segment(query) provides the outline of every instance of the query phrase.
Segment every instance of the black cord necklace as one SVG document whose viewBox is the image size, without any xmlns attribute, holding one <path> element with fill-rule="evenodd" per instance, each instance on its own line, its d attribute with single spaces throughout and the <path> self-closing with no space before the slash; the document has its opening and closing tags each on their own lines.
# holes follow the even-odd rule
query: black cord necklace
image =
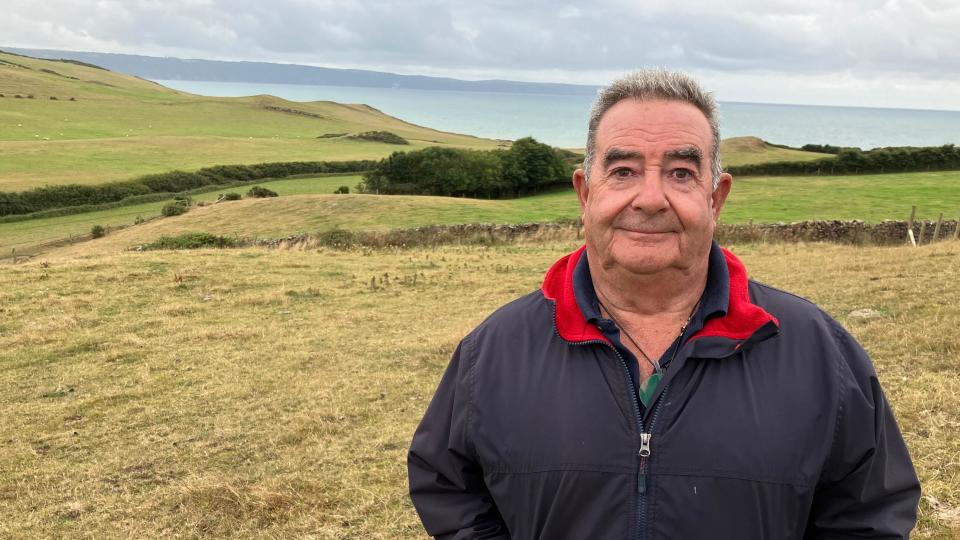
<svg viewBox="0 0 960 540">
<path fill-rule="evenodd" d="M 636 348 L 647 362 L 653 367 L 656 374 L 662 374 L 662 369 L 659 362 L 654 362 L 622 324 L 615 318 L 610 310 L 598 299 L 598 303 L 603 312 L 605 312 L 610 319 L 614 321 L 622 332 Z M 680 329 L 679 334 L 675 341 L 677 342 L 670 359 L 670 363 L 674 360 L 682 343 L 682 339 L 693 317 L 700 305 L 701 300 L 698 300 Z"/>
</svg>

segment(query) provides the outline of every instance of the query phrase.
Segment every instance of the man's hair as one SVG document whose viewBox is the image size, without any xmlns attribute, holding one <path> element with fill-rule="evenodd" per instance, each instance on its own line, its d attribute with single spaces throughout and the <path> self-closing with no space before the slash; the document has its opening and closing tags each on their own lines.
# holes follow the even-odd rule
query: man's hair
<svg viewBox="0 0 960 540">
<path fill-rule="evenodd" d="M 631 73 L 614 81 L 600 90 L 591 110 L 583 168 L 586 180 L 589 181 L 592 163 L 595 155 L 596 132 L 603 115 L 612 107 L 624 99 L 677 101 L 690 104 L 698 108 L 705 116 L 712 132 L 711 160 L 710 164 L 713 190 L 717 187 L 722 170 L 720 159 L 720 137 L 718 109 L 712 93 L 705 90 L 691 77 L 683 73 L 661 69 L 651 69 Z"/>
</svg>

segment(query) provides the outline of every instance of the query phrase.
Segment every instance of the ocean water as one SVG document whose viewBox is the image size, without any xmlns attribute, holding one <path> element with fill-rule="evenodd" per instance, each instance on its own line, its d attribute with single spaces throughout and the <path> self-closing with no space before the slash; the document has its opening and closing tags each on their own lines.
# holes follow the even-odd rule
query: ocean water
<svg viewBox="0 0 960 540">
<path fill-rule="evenodd" d="M 161 84 L 179 90 L 206 96 L 241 96 L 269 94 L 295 101 L 327 100 L 344 103 L 363 103 L 409 122 L 441 130 L 499 139 L 514 139 L 529 136 L 558 147 L 583 147 L 592 96 L 490 93 L 279 84 L 157 80 Z M 960 111 L 945 111 L 744 103 L 721 102 L 721 134 L 723 138 L 752 135 L 773 143 L 797 146 L 810 143 L 860 147 L 866 149 L 883 146 L 934 146 L 946 144 L 960 144 Z"/>
</svg>

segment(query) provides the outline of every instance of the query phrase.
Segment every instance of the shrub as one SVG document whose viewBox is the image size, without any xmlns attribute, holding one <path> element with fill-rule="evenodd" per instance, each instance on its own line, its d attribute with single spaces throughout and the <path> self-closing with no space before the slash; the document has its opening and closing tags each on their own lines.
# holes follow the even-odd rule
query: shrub
<svg viewBox="0 0 960 540">
<path fill-rule="evenodd" d="M 174 202 L 163 206 L 161 210 L 162 215 L 168 217 L 184 214 L 188 211 L 188 206 L 179 202 Z"/>
<path fill-rule="evenodd" d="M 241 200 L 242 198 L 240 193 L 233 192 L 229 192 L 221 195 L 219 199 L 223 201 L 232 201 Z"/>
<path fill-rule="evenodd" d="M 277 197 L 278 195 L 276 192 L 260 186 L 254 186 L 248 191 L 247 196 L 256 198 Z"/>
<path fill-rule="evenodd" d="M 332 193 L 337 194 L 349 194 L 349 187 L 344 185 L 343 185 L 339 187 Z"/>
<path fill-rule="evenodd" d="M 361 192 L 389 194 L 408 194 L 462 196 L 497 198 L 518 196 L 568 184 L 573 165 L 566 163 L 561 155 L 551 147 L 528 137 L 515 141 L 509 150 L 480 151 L 434 147 L 412 152 L 395 152 L 365 174 L 358 188 Z"/>
<path fill-rule="evenodd" d="M 137 215 L 134 221 L 134 224 L 137 225 L 141 224 L 145 222 L 145 220 L 141 215 Z"/>
<path fill-rule="evenodd" d="M 385 131 L 370 131 L 352 135 L 350 138 L 390 144 L 406 145 L 410 144 L 407 140 L 400 136 L 391 132 Z"/>
<path fill-rule="evenodd" d="M 91 234 L 92 238 L 99 238 L 103 237 L 106 233 L 106 229 L 101 225 L 97 224 L 91 228 Z"/>
<path fill-rule="evenodd" d="M 193 232 L 191 233 L 186 233 L 175 236 L 163 236 L 153 242 L 141 246 L 141 250 L 158 250 L 162 249 L 166 250 L 187 249 L 210 248 L 226 248 L 239 246 L 242 243 L 237 239 L 200 232 Z"/>
</svg>

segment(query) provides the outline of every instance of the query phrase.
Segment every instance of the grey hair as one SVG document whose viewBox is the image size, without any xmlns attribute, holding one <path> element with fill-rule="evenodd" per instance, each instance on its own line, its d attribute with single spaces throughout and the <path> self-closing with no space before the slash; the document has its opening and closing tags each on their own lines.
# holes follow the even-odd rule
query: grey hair
<svg viewBox="0 0 960 540">
<path fill-rule="evenodd" d="M 595 155 L 596 132 L 603 115 L 613 106 L 625 99 L 678 101 L 690 104 L 698 108 L 705 116 L 712 132 L 711 163 L 712 187 L 716 190 L 722 170 L 720 158 L 720 136 L 718 108 L 712 93 L 705 90 L 691 77 L 683 73 L 661 69 L 651 69 L 634 72 L 614 81 L 599 91 L 590 113 L 585 156 L 583 166 L 585 177 L 589 182 L 591 168 Z"/>
</svg>

